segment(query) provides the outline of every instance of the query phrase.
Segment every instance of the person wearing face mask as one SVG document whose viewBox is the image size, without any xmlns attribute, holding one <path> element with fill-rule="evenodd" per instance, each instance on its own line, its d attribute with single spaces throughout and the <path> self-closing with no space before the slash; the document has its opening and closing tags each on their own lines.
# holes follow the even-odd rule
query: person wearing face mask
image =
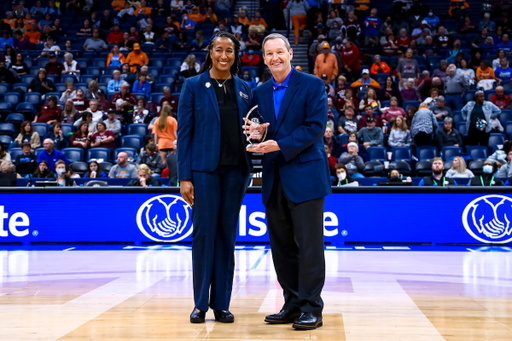
<svg viewBox="0 0 512 341">
<path fill-rule="evenodd" d="M 485 160 L 483 167 L 483 174 L 477 177 L 473 177 L 467 186 L 483 186 L 481 187 L 490 186 L 507 186 L 506 183 L 510 183 L 508 179 L 504 185 L 503 181 L 495 177 L 495 174 L 497 170 L 497 166 L 489 160 Z"/>
<path fill-rule="evenodd" d="M 438 17 L 434 14 L 433 10 L 430 10 L 427 16 L 427 17 L 424 18 L 425 22 L 426 20 L 428 24 L 429 25 L 433 28 L 437 27 L 436 26 L 440 21 L 439 17 Z"/>
<path fill-rule="evenodd" d="M 336 177 L 332 182 L 332 186 L 335 187 L 343 187 L 341 186 L 355 187 L 359 186 L 359 185 L 358 181 L 357 181 L 350 176 L 346 167 L 344 163 L 338 163 L 335 165 Z"/>
<path fill-rule="evenodd" d="M 75 181 L 75 180 L 70 177 L 70 169 L 68 165 L 63 161 L 57 161 L 55 164 L 55 173 L 58 175 L 50 180 L 51 181 L 56 181 L 60 187 L 76 187 L 77 185 Z"/>
<path fill-rule="evenodd" d="M 387 180 L 388 185 L 389 184 L 404 184 L 404 180 L 403 177 L 398 170 L 394 169 L 393 169 L 389 172 Z M 407 177 L 405 180 L 405 184 L 413 185 L 412 184 L 412 179 L 411 177 Z"/>
<path fill-rule="evenodd" d="M 244 71 L 242 78 L 251 88 L 251 89 L 255 89 L 257 86 L 256 82 L 253 80 L 248 70 Z"/>
</svg>

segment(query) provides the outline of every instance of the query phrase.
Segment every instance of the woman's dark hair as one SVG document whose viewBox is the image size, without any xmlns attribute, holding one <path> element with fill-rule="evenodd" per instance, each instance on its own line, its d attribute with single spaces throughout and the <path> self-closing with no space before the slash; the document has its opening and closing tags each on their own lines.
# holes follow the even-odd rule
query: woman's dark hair
<svg viewBox="0 0 512 341">
<path fill-rule="evenodd" d="M 91 172 L 91 167 L 90 167 L 93 163 L 97 165 L 98 169 L 97 173 L 99 173 L 101 174 L 101 169 L 100 171 L 99 163 L 97 161 L 93 160 L 89 162 L 88 166 L 88 170 L 85 175 L 84 177 L 86 178 L 90 178 L 91 174 L 92 170 Z M 98 175 L 100 174 L 96 174 Z"/>
<path fill-rule="evenodd" d="M 392 77 L 390 76 L 389 75 L 386 79 L 385 86 L 387 86 L 387 83 L 388 79 L 391 79 L 391 85 L 392 89 L 395 89 L 397 86 Z"/>
<path fill-rule="evenodd" d="M 88 135 L 88 124 L 84 119 L 79 125 L 77 130 L 74 134 L 79 137 L 82 138 Z M 81 129 L 83 125 L 86 125 L 87 127 L 87 131 L 84 133 L 83 134 Z"/>
<path fill-rule="evenodd" d="M 233 42 L 235 49 L 234 53 L 235 59 L 233 64 L 231 67 L 230 71 L 233 75 L 237 75 L 239 70 L 241 66 L 241 60 L 239 55 L 240 53 L 240 42 L 236 39 L 234 35 L 228 32 L 217 32 L 211 39 L 207 49 L 206 59 L 199 73 L 203 73 L 209 70 L 212 65 L 212 61 L 210 53 L 213 48 L 216 39 L 224 37 L 229 38 Z"/>
<path fill-rule="evenodd" d="M 34 131 L 31 121 L 23 121 L 20 127 L 20 134 L 25 135 L 25 127 L 28 125 L 30 125 L 31 129 L 29 133 L 31 135 L 32 135 Z"/>
<path fill-rule="evenodd" d="M 345 169 L 344 170 L 346 174 L 348 179 L 349 174 L 345 164 L 343 163 L 337 163 L 335 166 L 335 170 L 341 169 Z"/>
<path fill-rule="evenodd" d="M 144 149 L 146 148 L 147 144 L 149 144 L 151 139 L 154 139 L 154 136 L 151 134 L 147 135 L 146 135 L 143 140 L 143 145 Z"/>
<path fill-rule="evenodd" d="M 58 104 L 58 100 L 56 96 L 51 96 L 48 98 L 48 102 L 49 102 L 53 101 L 56 106 Z"/>
<path fill-rule="evenodd" d="M 59 122 L 55 122 L 51 127 L 51 131 L 54 132 L 55 128 L 60 127 L 62 130 L 62 124 Z"/>
<path fill-rule="evenodd" d="M 38 178 L 42 178 L 53 177 L 53 173 L 50 171 L 48 162 L 43 160 L 39 162 L 36 170 L 34 173 L 34 177 Z M 39 168 L 39 167 L 41 163 L 45 164 L 47 168 L 46 169 L 42 174 Z"/>
<path fill-rule="evenodd" d="M 21 64 L 25 63 L 24 62 L 24 55 L 20 52 L 19 51 L 16 55 L 16 59 L 14 60 L 14 64 L 18 63 L 17 62 L 17 56 L 18 54 L 21 55 Z"/>
<path fill-rule="evenodd" d="M 391 175 L 393 171 L 397 171 L 401 180 L 403 177 L 399 170 L 395 168 L 391 168 L 388 173 L 387 180 L 388 178 L 388 183 L 391 179 Z"/>
<path fill-rule="evenodd" d="M 93 118 L 93 116 L 91 112 L 87 111 L 85 111 L 84 113 L 83 111 L 82 118 L 82 122 L 86 122 L 88 117 L 91 116 L 89 117 Z"/>
</svg>

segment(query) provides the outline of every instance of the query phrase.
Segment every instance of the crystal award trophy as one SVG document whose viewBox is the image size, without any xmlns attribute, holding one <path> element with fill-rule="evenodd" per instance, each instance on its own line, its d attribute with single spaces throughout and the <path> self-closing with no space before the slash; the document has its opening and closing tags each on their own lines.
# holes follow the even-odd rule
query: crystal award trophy
<svg viewBox="0 0 512 341">
<path fill-rule="evenodd" d="M 261 128 L 260 125 L 263 125 L 265 122 L 263 118 L 258 109 L 258 104 L 250 109 L 246 117 L 246 125 L 250 125 L 250 129 L 246 133 L 247 143 L 248 141 L 247 150 L 252 148 L 256 148 L 261 141 L 262 143 L 265 139 L 267 134 L 267 127 Z"/>
</svg>

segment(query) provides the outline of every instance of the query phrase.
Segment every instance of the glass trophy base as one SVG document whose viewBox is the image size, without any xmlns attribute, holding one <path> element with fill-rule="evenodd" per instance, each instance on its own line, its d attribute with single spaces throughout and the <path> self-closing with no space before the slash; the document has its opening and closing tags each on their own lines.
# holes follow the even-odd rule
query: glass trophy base
<svg viewBox="0 0 512 341">
<path fill-rule="evenodd" d="M 260 143 L 251 143 L 246 146 L 246 150 L 248 150 L 253 149 L 258 147 Z"/>
</svg>

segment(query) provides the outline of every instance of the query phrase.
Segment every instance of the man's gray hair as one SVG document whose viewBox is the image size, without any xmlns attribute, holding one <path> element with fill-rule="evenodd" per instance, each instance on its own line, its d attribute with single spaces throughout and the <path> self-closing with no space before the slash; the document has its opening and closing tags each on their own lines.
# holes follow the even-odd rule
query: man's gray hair
<svg viewBox="0 0 512 341">
<path fill-rule="evenodd" d="M 125 86 L 129 87 L 129 83 L 125 82 L 121 83 L 120 87 L 125 87 Z"/>
<path fill-rule="evenodd" d="M 377 57 L 380 58 L 381 58 L 381 56 L 377 54 L 375 55 L 374 56 L 374 61 Z"/>
<path fill-rule="evenodd" d="M 278 33 L 273 33 L 265 37 L 262 43 L 262 50 L 264 54 L 264 51 L 265 43 L 270 40 L 276 39 L 280 39 L 283 40 L 288 51 L 292 50 L 291 49 L 291 46 L 287 38 L 284 36 Z"/>
<path fill-rule="evenodd" d="M 73 59 L 73 54 L 70 53 L 66 53 L 64 56 L 64 58 L 69 58 Z"/>
<path fill-rule="evenodd" d="M 447 61 L 448 60 L 440 60 L 440 65 L 443 64 L 448 64 Z"/>
<path fill-rule="evenodd" d="M 441 95 L 439 97 L 438 95 L 437 101 L 441 101 L 444 102 L 445 101 L 445 97 Z"/>
<path fill-rule="evenodd" d="M 422 73 L 424 75 L 428 75 L 426 76 L 430 75 L 429 71 L 428 70 L 424 70 Z"/>
<path fill-rule="evenodd" d="M 452 123 L 453 125 L 453 118 L 449 117 L 447 117 L 444 119 L 444 123 Z"/>
<path fill-rule="evenodd" d="M 171 91 L 170 87 L 166 86 L 163 88 L 163 92 L 171 92 Z"/>
</svg>

